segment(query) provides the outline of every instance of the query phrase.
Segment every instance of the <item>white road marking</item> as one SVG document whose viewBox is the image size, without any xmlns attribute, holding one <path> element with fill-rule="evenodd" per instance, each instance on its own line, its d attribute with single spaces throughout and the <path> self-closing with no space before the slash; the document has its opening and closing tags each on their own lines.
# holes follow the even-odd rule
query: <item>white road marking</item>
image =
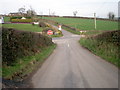
<svg viewBox="0 0 120 90">
<path fill-rule="evenodd" d="M 69 48 L 69 43 L 68 46 Z"/>
<path fill-rule="evenodd" d="M 79 35 L 70 35 L 73 37 L 79 37 Z"/>
</svg>

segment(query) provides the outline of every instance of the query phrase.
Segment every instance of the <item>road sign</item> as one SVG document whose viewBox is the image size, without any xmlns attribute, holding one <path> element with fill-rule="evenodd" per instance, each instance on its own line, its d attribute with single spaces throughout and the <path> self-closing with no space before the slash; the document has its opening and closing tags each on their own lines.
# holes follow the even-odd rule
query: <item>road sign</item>
<svg viewBox="0 0 120 90">
<path fill-rule="evenodd" d="M 58 26 L 59 30 L 61 30 L 61 25 Z"/>
<path fill-rule="evenodd" d="M 52 30 L 48 30 L 47 33 L 49 35 L 53 35 L 53 31 Z"/>
</svg>

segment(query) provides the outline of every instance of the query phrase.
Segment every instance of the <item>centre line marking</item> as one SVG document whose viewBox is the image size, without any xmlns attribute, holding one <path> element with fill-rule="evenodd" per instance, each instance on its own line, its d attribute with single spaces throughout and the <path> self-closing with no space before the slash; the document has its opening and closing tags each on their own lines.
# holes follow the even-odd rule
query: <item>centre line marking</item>
<svg viewBox="0 0 120 90">
<path fill-rule="evenodd" d="M 68 46 L 69 48 L 69 43 Z"/>
</svg>

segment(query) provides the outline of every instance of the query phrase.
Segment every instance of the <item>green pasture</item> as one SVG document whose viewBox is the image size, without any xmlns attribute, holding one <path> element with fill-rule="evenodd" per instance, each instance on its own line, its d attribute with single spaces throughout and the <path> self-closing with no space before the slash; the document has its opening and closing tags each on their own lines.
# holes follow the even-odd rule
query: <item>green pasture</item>
<svg viewBox="0 0 120 90">
<path fill-rule="evenodd" d="M 34 26 L 31 24 L 3 24 L 3 27 L 10 28 L 14 28 L 18 30 L 28 31 L 35 32 L 41 32 L 42 30 L 42 28 L 37 25 L 34 25 Z"/>
<path fill-rule="evenodd" d="M 56 21 L 62 24 L 65 24 L 69 26 L 74 27 L 81 30 L 95 30 L 94 26 L 94 19 L 89 19 L 75 18 L 70 18 L 56 17 L 43 17 L 43 19 L 47 19 Z M 112 21 L 100 20 L 98 20 L 96 21 L 97 25 L 97 29 L 96 30 L 118 30 L 118 22 Z"/>
</svg>

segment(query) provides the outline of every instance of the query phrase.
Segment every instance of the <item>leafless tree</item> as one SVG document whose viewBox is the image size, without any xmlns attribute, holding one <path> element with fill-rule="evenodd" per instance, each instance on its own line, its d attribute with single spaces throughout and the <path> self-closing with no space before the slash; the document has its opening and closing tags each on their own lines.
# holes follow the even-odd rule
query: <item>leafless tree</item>
<svg viewBox="0 0 120 90">
<path fill-rule="evenodd" d="M 113 12 L 109 12 L 108 15 L 109 19 L 113 20 L 115 18 L 115 14 Z"/>
<path fill-rule="evenodd" d="M 28 16 L 32 16 L 32 17 L 36 15 L 37 14 L 34 9 L 32 9 L 31 5 L 29 10 L 27 10 L 27 14 Z"/>
<path fill-rule="evenodd" d="M 23 8 L 19 8 L 18 11 L 20 14 L 24 14 L 25 12 L 25 8 L 21 7 Z"/>
<path fill-rule="evenodd" d="M 73 15 L 76 16 L 78 12 L 76 10 L 75 12 L 74 10 Z"/>
</svg>

